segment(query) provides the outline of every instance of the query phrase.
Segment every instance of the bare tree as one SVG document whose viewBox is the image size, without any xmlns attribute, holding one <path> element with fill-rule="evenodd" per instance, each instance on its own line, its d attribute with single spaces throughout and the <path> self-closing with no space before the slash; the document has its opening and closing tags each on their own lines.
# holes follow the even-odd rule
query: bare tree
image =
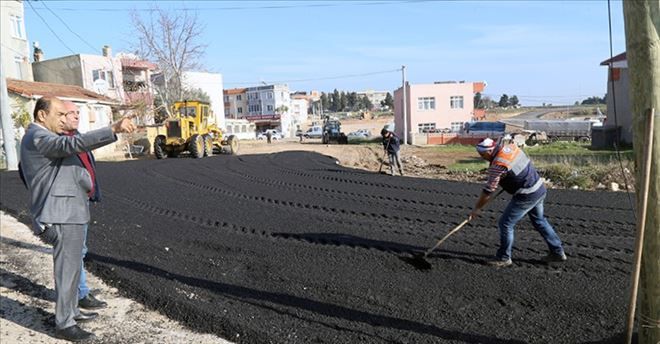
<svg viewBox="0 0 660 344">
<path fill-rule="evenodd" d="M 136 11 L 131 13 L 132 23 L 136 33 L 134 46 L 137 52 L 141 57 L 155 62 L 159 68 L 159 73 L 154 79 L 154 86 L 160 103 L 169 116 L 171 106 L 175 101 L 182 100 L 185 89 L 183 82 L 183 72 L 190 70 L 199 69 L 201 66 L 199 61 L 205 53 L 206 45 L 198 43 L 204 27 L 199 23 L 197 13 L 191 13 L 187 11 L 169 12 L 156 6 L 151 10 L 148 18 L 144 18 Z"/>
</svg>

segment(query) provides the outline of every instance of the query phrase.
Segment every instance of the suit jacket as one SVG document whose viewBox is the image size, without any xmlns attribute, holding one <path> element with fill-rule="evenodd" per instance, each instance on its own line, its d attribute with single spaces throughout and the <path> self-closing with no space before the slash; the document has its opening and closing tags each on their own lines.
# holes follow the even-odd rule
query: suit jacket
<svg viewBox="0 0 660 344">
<path fill-rule="evenodd" d="M 30 212 L 33 222 L 33 229 L 38 235 L 44 229 L 43 224 L 86 224 L 89 220 L 88 193 L 92 188 L 91 177 L 78 158 L 77 154 L 95 149 L 111 143 L 117 140 L 110 127 L 95 130 L 76 136 L 60 136 L 33 122 L 28 128 L 25 135 L 22 139 L 20 157 L 23 172 L 30 194 L 29 200 L 30 206 Z"/>
</svg>

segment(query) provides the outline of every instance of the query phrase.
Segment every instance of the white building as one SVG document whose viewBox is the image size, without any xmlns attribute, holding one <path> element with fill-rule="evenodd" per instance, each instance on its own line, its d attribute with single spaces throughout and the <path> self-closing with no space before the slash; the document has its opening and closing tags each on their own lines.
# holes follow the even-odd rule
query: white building
<svg viewBox="0 0 660 344">
<path fill-rule="evenodd" d="M 29 56 L 30 52 L 25 27 L 24 7 L 22 1 L 11 0 L 1 2 L 0 19 L 0 52 L 2 67 L 6 78 L 10 78 L 20 80 L 33 81 L 33 76 Z"/>
<path fill-rule="evenodd" d="M 210 104 L 213 115 L 212 121 L 218 126 L 225 129 L 225 121 L 223 93 L 223 79 L 221 73 L 193 72 L 183 72 L 183 81 L 184 87 L 200 89 L 206 93 L 210 98 Z"/>
<path fill-rule="evenodd" d="M 284 84 L 268 85 L 247 88 L 246 93 L 248 110 L 245 118 L 254 123 L 259 131 L 271 128 L 280 128 L 284 136 L 288 138 L 289 127 L 292 122 L 288 114 L 291 107 L 291 100 L 288 85 Z"/>
<path fill-rule="evenodd" d="M 357 92 L 358 97 L 361 98 L 365 96 L 369 99 L 372 104 L 374 109 L 382 109 L 381 102 L 384 101 L 388 92 L 386 91 L 381 91 L 367 90 L 362 92 Z"/>
</svg>

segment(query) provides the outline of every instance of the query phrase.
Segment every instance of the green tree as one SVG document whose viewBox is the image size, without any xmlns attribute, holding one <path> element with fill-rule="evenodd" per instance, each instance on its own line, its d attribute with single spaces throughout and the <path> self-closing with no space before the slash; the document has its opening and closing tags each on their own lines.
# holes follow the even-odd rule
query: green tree
<svg viewBox="0 0 660 344">
<path fill-rule="evenodd" d="M 514 95 L 509 99 L 509 103 L 511 106 L 515 106 L 519 105 L 519 101 L 516 95 Z"/>
<path fill-rule="evenodd" d="M 336 111 L 346 111 L 347 109 L 347 97 L 345 92 L 343 90 L 340 94 L 338 110 Z"/>
<path fill-rule="evenodd" d="M 359 102 L 358 96 L 356 92 L 351 92 L 346 95 L 347 100 L 347 105 L 348 109 L 352 111 L 358 108 Z"/>
<path fill-rule="evenodd" d="M 367 96 L 366 95 L 362 97 L 359 102 L 362 108 L 368 110 L 372 110 L 373 106 L 373 104 Z"/>
<path fill-rule="evenodd" d="M 332 96 L 332 101 L 330 107 L 330 111 L 335 112 L 339 111 L 340 103 L 340 94 L 338 90 L 336 89 L 334 89 Z"/>
<path fill-rule="evenodd" d="M 473 100 L 474 106 L 474 108 L 478 109 L 482 109 L 484 106 L 482 102 L 482 96 L 480 92 L 477 92 L 474 96 Z"/>
<path fill-rule="evenodd" d="M 322 109 L 326 110 L 327 109 L 329 108 L 329 99 L 327 94 L 323 92 L 322 91 L 320 98 Z"/>
<path fill-rule="evenodd" d="M 509 97 L 505 94 L 503 94 L 500 99 L 498 103 L 498 106 L 503 108 L 509 106 Z"/>
<path fill-rule="evenodd" d="M 383 101 L 382 100 L 380 105 L 384 107 L 385 106 L 386 106 L 390 109 L 394 108 L 393 107 L 394 101 L 391 93 L 389 92 L 387 92 L 387 93 L 384 100 Z"/>
</svg>

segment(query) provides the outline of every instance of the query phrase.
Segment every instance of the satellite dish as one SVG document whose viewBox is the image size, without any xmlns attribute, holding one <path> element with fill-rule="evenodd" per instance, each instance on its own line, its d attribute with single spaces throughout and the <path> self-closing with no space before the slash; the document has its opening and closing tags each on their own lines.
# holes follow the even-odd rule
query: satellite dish
<svg viewBox="0 0 660 344">
<path fill-rule="evenodd" d="M 108 90 L 109 86 L 107 81 L 102 79 L 96 79 L 93 83 L 93 87 L 96 92 L 100 94 L 104 94 L 105 95 Z"/>
</svg>

